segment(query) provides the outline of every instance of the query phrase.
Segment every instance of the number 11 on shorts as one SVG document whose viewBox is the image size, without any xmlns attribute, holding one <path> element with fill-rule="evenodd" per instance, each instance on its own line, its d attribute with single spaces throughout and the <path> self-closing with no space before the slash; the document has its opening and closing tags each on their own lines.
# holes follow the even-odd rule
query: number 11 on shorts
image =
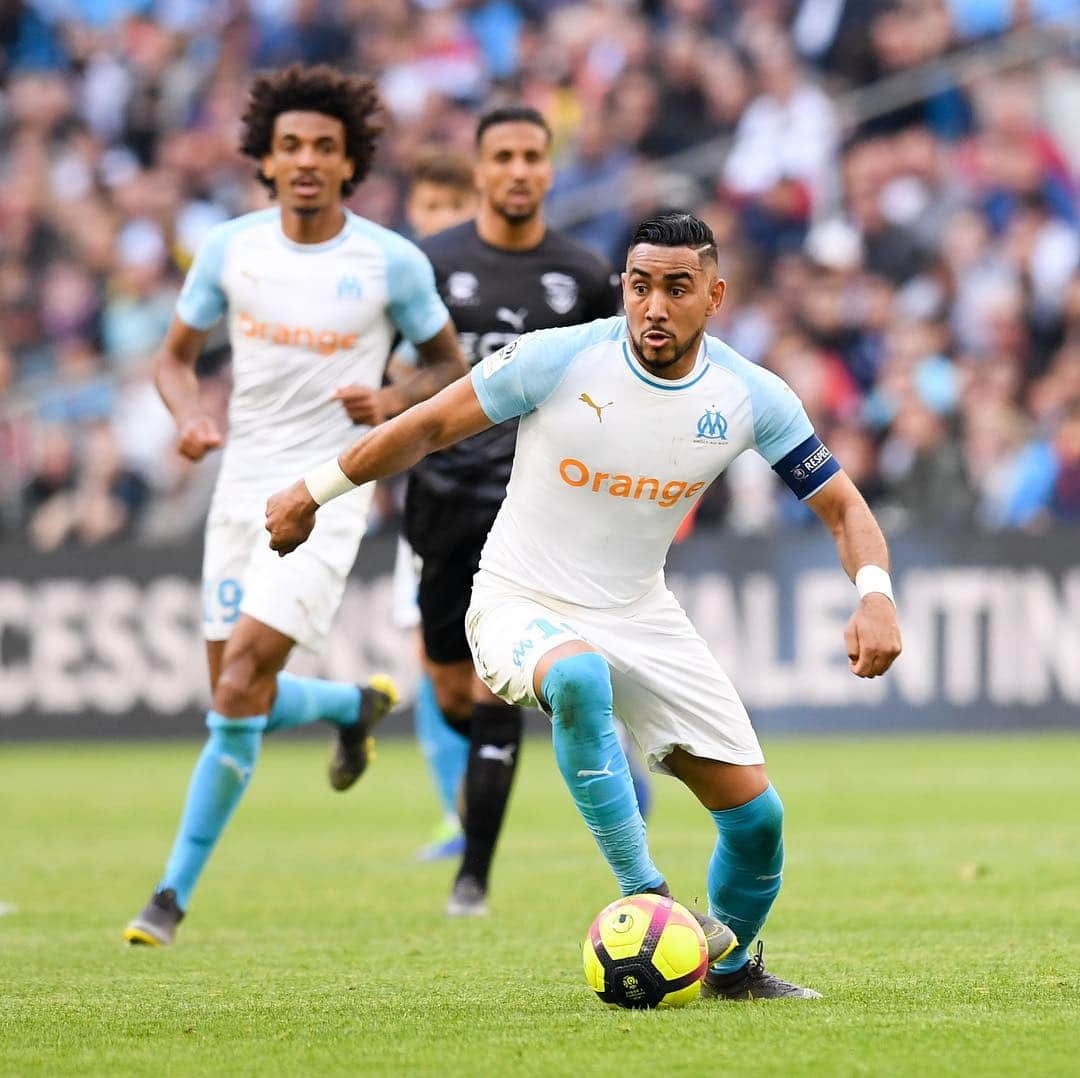
<svg viewBox="0 0 1080 1078">
<path fill-rule="evenodd" d="M 534 629 L 539 631 L 542 635 L 542 640 L 547 640 L 563 634 L 567 632 L 576 635 L 576 632 L 570 624 L 564 621 L 557 626 L 545 618 L 537 618 L 530 622 L 526 628 L 531 634 Z"/>
</svg>

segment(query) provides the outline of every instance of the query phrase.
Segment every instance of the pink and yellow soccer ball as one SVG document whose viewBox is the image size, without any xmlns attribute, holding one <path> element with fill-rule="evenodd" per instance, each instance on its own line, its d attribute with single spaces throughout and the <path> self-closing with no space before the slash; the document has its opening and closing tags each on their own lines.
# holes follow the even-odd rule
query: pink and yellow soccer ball
<svg viewBox="0 0 1080 1078">
<path fill-rule="evenodd" d="M 702 928 L 689 910 L 670 898 L 652 894 L 642 894 L 622 898 L 606 906 L 592 922 L 583 944 L 583 958 L 586 981 L 604 1003 L 630 1009 L 684 1006 L 698 998 L 708 965 L 708 948 Z"/>
</svg>

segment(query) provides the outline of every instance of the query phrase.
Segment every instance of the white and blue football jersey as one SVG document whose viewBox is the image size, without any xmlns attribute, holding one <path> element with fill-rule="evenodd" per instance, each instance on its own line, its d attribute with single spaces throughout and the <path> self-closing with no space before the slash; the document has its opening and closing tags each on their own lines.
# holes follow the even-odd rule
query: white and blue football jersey
<svg viewBox="0 0 1080 1078">
<path fill-rule="evenodd" d="M 480 404 L 493 423 L 521 415 L 516 455 L 507 495 L 483 552 L 480 569 L 534 592 L 586 607 L 611 608 L 637 601 L 660 582 L 664 561 L 679 525 L 709 485 L 740 453 L 752 448 L 762 455 L 801 498 L 810 497 L 838 472 L 838 465 L 816 436 L 801 402 L 780 378 L 741 357 L 717 338 L 705 337 L 692 371 L 676 382 L 655 377 L 640 364 L 629 344 L 624 317 L 527 334 L 474 367 L 471 378 Z"/>
<path fill-rule="evenodd" d="M 278 208 L 239 217 L 212 230 L 200 249 L 177 304 L 177 317 L 194 328 L 205 329 L 227 315 L 234 385 L 229 410 L 229 434 L 211 512 L 219 518 L 243 518 L 262 513 L 267 496 L 350 444 L 358 432 L 332 394 L 341 385 L 358 384 L 379 388 L 395 333 L 416 344 L 431 339 L 450 318 L 438 293 L 429 260 L 414 245 L 397 234 L 347 211 L 345 226 L 337 236 L 321 244 L 298 244 L 288 239 L 281 228 Z"/>
</svg>

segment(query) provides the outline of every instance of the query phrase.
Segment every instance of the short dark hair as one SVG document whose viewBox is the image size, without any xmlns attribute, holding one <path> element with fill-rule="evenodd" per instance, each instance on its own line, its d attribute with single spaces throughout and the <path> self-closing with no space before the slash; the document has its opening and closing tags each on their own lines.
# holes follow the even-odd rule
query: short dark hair
<svg viewBox="0 0 1080 1078">
<path fill-rule="evenodd" d="M 704 221 L 687 211 L 676 210 L 663 212 L 640 222 L 633 235 L 629 245 L 630 250 L 641 244 L 671 247 L 688 247 L 696 251 L 700 257 L 707 257 L 718 262 L 717 246 L 712 230 Z"/>
<path fill-rule="evenodd" d="M 475 190 L 472 161 L 464 154 L 458 151 L 438 146 L 428 146 L 420 149 L 413 160 L 409 175 L 411 186 L 425 182 L 461 191 L 471 191 Z"/>
<path fill-rule="evenodd" d="M 343 74 L 326 64 L 310 67 L 294 64 L 277 73 L 257 77 L 251 87 L 247 108 L 242 118 L 243 129 L 240 148 L 245 155 L 260 160 L 272 151 L 274 122 L 279 114 L 289 111 L 307 111 L 320 113 L 341 121 L 345 129 L 345 153 L 356 165 L 352 178 L 342 183 L 341 195 L 347 196 L 368 174 L 374 159 L 377 139 L 383 127 L 376 117 L 382 107 L 373 81 L 365 77 Z M 263 174 L 260 168 L 257 174 L 259 180 L 274 194 L 274 183 Z"/>
<path fill-rule="evenodd" d="M 480 145 L 483 135 L 490 127 L 504 123 L 519 122 L 530 123 L 540 128 L 545 132 L 548 144 L 552 141 L 552 132 L 549 125 L 541 113 L 533 107 L 521 104 L 513 104 L 494 107 L 482 114 L 478 122 L 476 132 L 476 146 Z"/>
</svg>

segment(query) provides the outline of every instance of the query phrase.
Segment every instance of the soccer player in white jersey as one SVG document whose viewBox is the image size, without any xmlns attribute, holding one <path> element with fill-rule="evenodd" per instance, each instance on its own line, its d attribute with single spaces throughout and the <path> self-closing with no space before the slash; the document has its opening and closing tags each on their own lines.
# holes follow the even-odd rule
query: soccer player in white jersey
<svg viewBox="0 0 1080 1078">
<path fill-rule="evenodd" d="M 539 704 L 551 715 L 558 768 L 624 893 L 668 890 L 651 858 L 612 714 L 624 719 L 654 770 L 675 775 L 691 789 L 716 822 L 717 840 L 706 872 L 710 915 L 733 929 L 739 941 L 720 959 L 712 946 L 705 995 L 736 999 L 818 995 L 765 971 L 760 943 L 753 961 L 748 953 L 780 888 L 783 867 L 782 802 L 766 776 L 761 748 L 736 690 L 663 582 L 663 563 L 679 522 L 708 486 L 743 450 L 755 449 L 828 526 L 860 596 L 844 635 L 851 671 L 860 678 L 884 675 L 901 650 L 884 538 L 859 492 L 815 434 L 801 403 L 777 376 L 750 363 L 703 330 L 724 299 L 715 244 L 709 227 L 690 214 L 665 214 L 642 223 L 634 234 L 622 280 L 626 316 L 526 335 L 497 353 L 441 394 L 370 434 L 269 501 L 266 513 L 272 548 L 286 554 L 305 540 L 320 505 L 362 483 L 412 465 L 422 455 L 515 415 L 523 418 L 509 491 L 483 554 L 466 623 L 477 669 L 491 690 L 507 700 Z"/>
<path fill-rule="evenodd" d="M 243 122 L 242 151 L 259 163 L 258 175 L 279 204 L 214 228 L 203 244 L 185 282 L 171 327 L 157 357 L 157 385 L 179 428 L 179 451 L 194 461 L 225 440 L 212 419 L 200 413 L 194 366 L 211 325 L 227 317 L 234 378 L 227 443 L 207 523 L 203 572 L 204 622 L 212 696 L 208 741 L 194 769 L 181 822 L 164 874 L 146 908 L 124 929 L 125 940 L 152 945 L 170 944 L 204 864 L 250 780 L 264 733 L 323 720 L 337 728 L 329 779 L 336 790 L 350 787 L 367 765 L 370 729 L 392 705 L 396 691 L 388 679 L 374 678 L 364 687 L 289 675 L 282 670 L 295 643 L 319 651 L 332 624 L 365 527 L 373 485 L 349 492 L 320 521 L 305 556 L 284 564 L 267 551 L 262 526 L 265 497 L 298 471 L 315 465 L 351 438 L 355 423 L 374 425 L 434 393 L 468 370 L 427 258 L 407 240 L 346 210 L 342 201 L 369 172 L 377 141 L 379 103 L 372 82 L 323 67 L 295 67 L 255 80 Z M 420 363 L 412 378 L 383 389 L 383 374 L 396 333 L 416 345 Z M 348 415 L 334 395 L 343 384 L 352 386 Z"/>
</svg>

